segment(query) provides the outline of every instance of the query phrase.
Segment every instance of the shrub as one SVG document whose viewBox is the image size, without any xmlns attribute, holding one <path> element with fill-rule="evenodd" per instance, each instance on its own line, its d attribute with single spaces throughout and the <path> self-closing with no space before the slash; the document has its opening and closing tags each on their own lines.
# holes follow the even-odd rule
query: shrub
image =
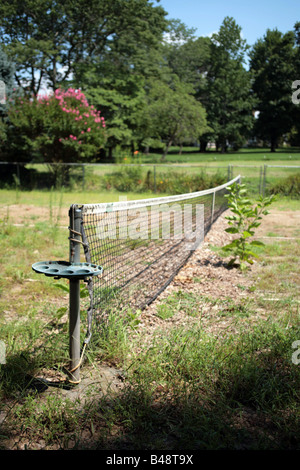
<svg viewBox="0 0 300 470">
<path fill-rule="evenodd" d="M 279 194 L 286 195 L 292 197 L 299 198 L 300 196 L 300 173 L 295 173 L 297 174 L 291 175 L 287 178 L 283 178 L 279 181 L 273 184 L 269 189 L 269 193 L 272 194 Z"/>
<path fill-rule="evenodd" d="M 115 171 L 110 174 L 104 176 L 104 180 L 106 189 L 110 189 L 114 188 L 121 192 L 142 190 L 143 186 L 142 175 L 142 171 L 141 167 L 135 166 L 128 166 L 120 167 Z"/>
<path fill-rule="evenodd" d="M 248 241 L 254 235 L 255 229 L 260 226 L 262 218 L 269 213 L 266 207 L 270 206 L 274 199 L 274 195 L 263 198 L 261 195 L 255 205 L 248 199 L 245 185 L 236 183 L 227 188 L 230 194 L 224 196 L 228 198 L 228 205 L 231 210 L 232 215 L 225 217 L 228 221 L 229 226 L 225 231 L 229 233 L 237 235 L 237 238 L 230 243 L 223 247 L 223 252 L 230 254 L 232 257 L 228 265 L 233 267 L 238 257 L 239 261 L 239 266 L 242 270 L 246 268 L 246 263 L 253 264 L 253 257 L 257 257 L 253 251 L 253 247 L 258 246 L 263 246 L 262 242 L 256 240 Z"/>
<path fill-rule="evenodd" d="M 122 166 L 117 170 L 109 174 L 104 177 L 104 182 L 106 189 L 116 189 L 123 192 L 129 191 L 140 192 L 156 190 L 157 193 L 180 194 L 193 192 L 211 188 L 225 183 L 226 178 L 218 173 L 214 175 L 207 175 L 204 173 L 197 175 L 192 175 L 181 172 L 174 172 L 170 171 L 165 174 L 157 174 L 155 183 L 153 172 L 149 170 L 147 173 L 143 173 L 142 167 L 136 166 Z"/>
<path fill-rule="evenodd" d="M 44 161 L 52 163 L 83 161 L 93 158 L 105 143 L 105 120 L 94 107 L 89 105 L 83 92 L 70 88 L 65 91 L 58 89 L 51 95 L 36 98 L 18 97 L 11 104 L 9 110 L 9 119 L 19 137 L 23 137 L 21 141 L 11 142 L 17 147 L 21 147 L 21 151 L 25 151 L 30 155 L 37 153 Z"/>
<path fill-rule="evenodd" d="M 212 175 L 208 175 L 203 172 L 199 174 L 195 174 L 191 175 L 186 173 L 178 172 L 169 172 L 165 178 L 165 176 L 161 176 L 157 178 L 156 186 L 157 192 L 168 193 L 176 195 L 177 194 L 181 194 L 199 191 L 212 188 L 225 183 L 226 178 L 219 174 Z"/>
</svg>

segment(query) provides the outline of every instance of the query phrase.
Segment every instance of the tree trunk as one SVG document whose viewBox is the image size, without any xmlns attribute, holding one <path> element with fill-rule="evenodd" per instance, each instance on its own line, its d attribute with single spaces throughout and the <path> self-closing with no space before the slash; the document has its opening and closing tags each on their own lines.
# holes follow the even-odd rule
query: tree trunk
<svg viewBox="0 0 300 470">
<path fill-rule="evenodd" d="M 161 159 L 161 162 L 165 161 L 165 158 L 168 152 L 171 145 L 172 145 L 172 141 L 171 139 L 168 143 L 164 152 Z"/>
<path fill-rule="evenodd" d="M 275 152 L 276 150 L 277 139 L 274 137 L 272 137 L 271 140 L 271 152 Z"/>
<path fill-rule="evenodd" d="M 226 142 L 222 142 L 221 145 L 221 153 L 223 154 L 227 152 L 227 146 Z"/>
<path fill-rule="evenodd" d="M 204 139 L 205 140 L 201 139 L 200 140 L 200 152 L 204 152 L 202 153 L 206 152 L 207 147 L 208 143 L 208 141 Z"/>
</svg>

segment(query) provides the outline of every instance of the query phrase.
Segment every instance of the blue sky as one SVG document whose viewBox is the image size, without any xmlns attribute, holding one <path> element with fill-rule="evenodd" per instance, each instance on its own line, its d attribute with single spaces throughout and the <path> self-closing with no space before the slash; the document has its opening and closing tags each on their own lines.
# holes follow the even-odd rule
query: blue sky
<svg viewBox="0 0 300 470">
<path fill-rule="evenodd" d="M 225 17 L 228 16 L 233 17 L 237 23 L 242 29 L 242 35 L 251 47 L 258 39 L 263 37 L 267 29 L 277 29 L 283 33 L 293 29 L 296 22 L 300 20 L 300 0 L 294 0 L 228 0 L 161 0 L 159 4 L 152 0 L 154 5 L 161 5 L 169 14 L 166 18 L 180 19 L 186 26 L 196 28 L 196 36 L 207 36 L 214 32 L 217 32 Z"/>
</svg>

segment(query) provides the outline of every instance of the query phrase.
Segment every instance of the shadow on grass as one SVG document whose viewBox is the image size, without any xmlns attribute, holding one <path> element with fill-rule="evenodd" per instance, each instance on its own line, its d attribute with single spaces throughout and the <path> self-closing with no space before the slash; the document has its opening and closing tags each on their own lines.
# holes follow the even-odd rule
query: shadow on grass
<svg viewBox="0 0 300 470">
<path fill-rule="evenodd" d="M 20 356 L 8 362 L 6 371 L 2 376 L 2 391 L 6 389 L 6 399 L 15 400 L 19 406 L 18 416 L 11 412 L 0 433 L 9 439 L 11 433 L 20 434 L 26 430 L 25 439 L 29 439 L 34 449 L 46 435 L 56 436 L 46 445 L 69 449 L 72 441 L 72 449 L 123 450 L 145 451 L 150 450 L 190 450 L 194 451 L 209 450 L 300 450 L 300 433 L 298 424 L 300 377 L 300 368 L 291 361 L 291 345 L 298 336 L 298 328 L 282 329 L 265 321 L 240 335 L 233 335 L 228 339 L 205 337 L 202 332 L 188 331 L 176 332 L 165 341 L 159 338 L 148 351 L 140 355 L 125 379 L 123 386 L 115 393 L 102 394 L 100 384 L 96 382 L 80 403 L 68 404 L 66 413 L 66 394 L 58 401 L 51 408 L 49 394 L 45 405 L 44 389 L 32 390 L 31 408 L 26 407 L 26 398 L 33 383 L 29 378 L 38 367 L 33 359 L 25 359 L 24 366 L 17 369 L 13 365 L 22 363 Z"/>
<path fill-rule="evenodd" d="M 158 381 L 143 366 L 135 371 L 122 391 L 111 400 L 99 400 L 96 407 L 102 418 L 108 413 L 112 432 L 102 439 L 100 428 L 98 439 L 82 444 L 82 448 L 88 448 L 126 450 L 239 450 L 300 450 L 300 433 L 298 425 L 300 377 L 299 367 L 292 363 L 288 353 L 290 344 L 297 334 L 296 330 L 283 333 L 275 328 L 267 335 L 261 327 L 252 334 L 248 331 L 238 340 L 232 336 L 230 349 L 224 345 L 223 351 L 221 340 L 210 342 L 210 346 L 201 351 L 201 343 L 197 340 L 199 355 L 194 365 L 189 358 L 188 346 L 192 348 L 197 344 L 186 343 L 187 348 L 174 351 L 162 368 L 168 379 Z M 214 355 L 212 349 L 220 350 Z"/>
<path fill-rule="evenodd" d="M 113 420 L 112 433 L 102 438 L 103 429 L 97 429 L 98 438 L 82 444 L 78 447 L 82 449 L 115 450 L 170 450 L 174 451 L 187 450 L 197 451 L 210 450 L 299 450 L 299 433 L 296 416 L 290 409 L 266 412 L 251 402 L 243 404 L 236 395 L 237 389 L 231 396 L 232 391 L 228 387 L 227 394 L 223 395 L 223 390 L 209 397 L 204 392 L 201 396 L 201 386 L 199 385 L 200 393 L 175 393 L 172 397 L 172 391 L 158 392 L 149 395 L 149 389 L 138 386 L 129 387 L 119 396 L 115 400 L 107 402 L 103 401 L 97 404 L 105 417 L 107 407 L 114 416 L 109 418 Z M 267 378 L 265 371 L 260 371 L 259 376 L 265 380 L 265 385 L 271 385 L 272 377 Z M 248 394 L 255 394 L 256 388 L 248 385 Z M 239 377 L 238 382 L 248 382 L 247 378 Z M 282 377 L 281 387 L 283 387 L 286 379 Z M 94 428 L 98 424 L 94 420 Z"/>
</svg>

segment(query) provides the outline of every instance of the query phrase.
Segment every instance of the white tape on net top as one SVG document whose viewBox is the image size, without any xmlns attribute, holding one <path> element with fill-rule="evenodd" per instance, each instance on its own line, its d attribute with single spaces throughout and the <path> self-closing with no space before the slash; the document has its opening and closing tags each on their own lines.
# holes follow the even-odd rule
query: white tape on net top
<svg viewBox="0 0 300 470">
<path fill-rule="evenodd" d="M 240 180 L 240 174 L 237 177 L 226 183 L 217 187 L 206 190 L 190 193 L 183 194 L 179 195 L 144 199 L 129 201 L 122 201 L 106 203 L 90 204 L 86 204 L 81 206 L 82 214 L 99 214 L 108 212 L 123 211 L 123 210 L 136 209 L 143 207 L 159 205 L 164 204 L 168 204 L 197 198 L 219 192 L 220 191 Z"/>
</svg>

